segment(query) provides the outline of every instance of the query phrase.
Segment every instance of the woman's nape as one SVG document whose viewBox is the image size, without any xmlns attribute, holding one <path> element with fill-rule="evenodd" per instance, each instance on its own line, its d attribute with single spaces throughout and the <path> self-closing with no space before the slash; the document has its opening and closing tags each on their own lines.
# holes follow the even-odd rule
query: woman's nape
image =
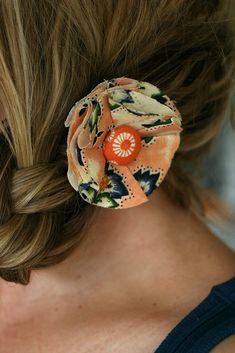
<svg viewBox="0 0 235 353">
<path fill-rule="evenodd" d="M 46 340 L 51 329 L 53 334 L 53 323 L 57 323 L 58 331 L 77 328 L 86 335 L 87 344 L 82 341 L 80 334 L 77 335 L 77 342 L 90 348 L 104 344 L 103 340 L 113 338 L 121 341 L 123 327 L 140 336 L 137 347 L 150 351 L 160 343 L 169 331 L 207 295 L 213 285 L 223 282 L 235 274 L 235 254 L 212 234 L 203 221 L 191 212 L 187 212 L 172 200 L 161 187 L 151 196 L 150 201 L 144 204 L 124 211 L 99 209 L 90 230 L 77 249 L 62 263 L 46 268 L 33 271 L 30 283 L 26 286 L 1 281 L 1 316 L 7 332 L 12 333 L 20 323 L 23 336 L 30 326 L 32 339 L 38 339 L 38 330 Z M 98 331 L 97 336 L 93 337 L 94 321 Z M 128 343 L 123 343 L 123 351 L 128 348 Z M 141 335 L 145 333 L 146 337 L 143 343 Z M 66 317 L 70 317 L 70 323 L 66 322 Z M 57 339 L 59 345 L 60 339 L 58 334 Z"/>
</svg>

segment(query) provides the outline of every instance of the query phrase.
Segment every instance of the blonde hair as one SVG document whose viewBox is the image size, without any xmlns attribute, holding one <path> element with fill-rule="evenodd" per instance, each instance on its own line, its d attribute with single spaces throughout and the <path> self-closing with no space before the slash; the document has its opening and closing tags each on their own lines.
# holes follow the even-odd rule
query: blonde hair
<svg viewBox="0 0 235 353">
<path fill-rule="evenodd" d="M 0 276 L 6 280 L 26 284 L 30 282 L 30 270 L 59 263 L 77 246 L 87 231 L 97 208 L 84 202 L 67 181 L 66 130 L 64 122 L 72 105 L 104 79 L 123 76 L 150 82 L 157 85 L 176 102 L 183 118 L 182 140 L 168 173 L 162 184 L 169 194 L 182 206 L 202 214 L 205 210 L 200 193 L 200 159 L 209 148 L 223 125 L 233 82 L 235 67 L 234 36 L 233 29 L 234 23 L 232 1 L 176 0 L 59 0 L 2 0 L 0 4 L 0 102 L 8 127 L 1 122 L 0 149 Z"/>
</svg>

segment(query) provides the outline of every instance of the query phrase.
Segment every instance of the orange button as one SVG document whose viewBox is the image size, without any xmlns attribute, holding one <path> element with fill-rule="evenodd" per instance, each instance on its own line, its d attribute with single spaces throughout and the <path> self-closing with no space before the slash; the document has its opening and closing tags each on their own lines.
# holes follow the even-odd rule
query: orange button
<svg viewBox="0 0 235 353">
<path fill-rule="evenodd" d="M 124 125 L 113 128 L 113 130 L 108 133 L 104 141 L 103 151 L 106 159 L 110 161 L 119 165 L 125 165 L 133 161 L 138 155 L 141 148 L 141 138 L 137 131 L 133 128 L 129 126 Z"/>
</svg>

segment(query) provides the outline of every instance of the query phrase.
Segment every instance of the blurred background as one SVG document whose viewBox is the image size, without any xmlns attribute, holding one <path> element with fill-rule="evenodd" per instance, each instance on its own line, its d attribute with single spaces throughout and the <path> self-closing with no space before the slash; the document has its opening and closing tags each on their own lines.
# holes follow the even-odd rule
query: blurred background
<svg viewBox="0 0 235 353">
<path fill-rule="evenodd" d="M 235 98 L 234 100 L 235 95 L 232 95 L 229 103 L 228 110 L 226 114 L 226 120 L 222 130 L 216 139 L 213 147 L 205 158 L 203 167 L 206 168 L 206 177 L 203 185 L 210 190 L 216 192 L 230 207 L 233 212 L 234 217 L 228 221 L 209 221 L 208 225 L 216 236 L 220 238 L 233 249 L 235 250 L 235 118 L 234 114 Z"/>
</svg>

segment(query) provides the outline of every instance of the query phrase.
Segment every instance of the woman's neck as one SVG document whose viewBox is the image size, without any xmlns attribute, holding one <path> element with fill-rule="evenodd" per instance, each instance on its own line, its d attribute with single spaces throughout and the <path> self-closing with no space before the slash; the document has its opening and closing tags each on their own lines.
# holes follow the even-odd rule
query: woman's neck
<svg viewBox="0 0 235 353">
<path fill-rule="evenodd" d="M 235 272 L 234 255 L 222 242 L 218 240 L 202 222 L 191 212 L 181 208 L 170 199 L 160 186 L 147 203 L 125 210 L 106 209 L 100 208 L 97 213 L 92 226 L 78 248 L 64 261 L 60 264 L 32 272 L 30 284 L 26 286 L 11 284 L 2 281 L 2 302 L 4 307 L 12 308 L 19 300 L 23 306 L 30 308 L 31 303 L 34 308 L 38 305 L 48 305 L 54 301 L 66 298 L 67 306 L 76 298 L 81 305 L 85 304 L 94 311 L 104 310 L 105 305 L 121 310 L 127 308 L 135 310 L 137 305 L 143 305 L 144 310 L 152 310 L 152 305 L 158 304 L 159 310 L 168 310 L 176 304 L 175 300 L 191 286 L 196 290 L 198 286 L 205 286 L 205 291 L 214 284 L 232 276 Z"/>
</svg>

